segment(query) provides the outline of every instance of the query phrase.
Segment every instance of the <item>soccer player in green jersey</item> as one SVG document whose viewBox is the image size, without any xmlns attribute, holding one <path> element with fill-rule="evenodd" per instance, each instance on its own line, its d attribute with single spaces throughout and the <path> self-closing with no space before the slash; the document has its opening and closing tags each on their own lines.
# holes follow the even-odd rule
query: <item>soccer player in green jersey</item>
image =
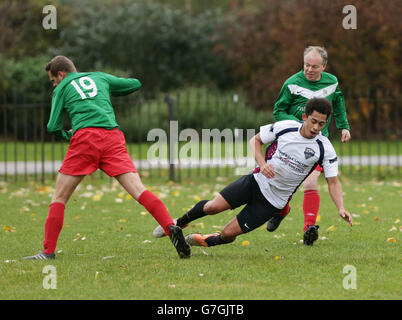
<svg viewBox="0 0 402 320">
<path fill-rule="evenodd" d="M 324 48 L 317 46 L 308 46 L 304 52 L 304 65 L 303 69 L 286 80 L 282 87 L 277 100 L 275 104 L 273 113 L 275 121 L 288 120 L 300 120 L 301 122 L 307 100 L 314 98 L 326 98 L 333 104 L 333 113 L 337 128 L 342 131 L 341 141 L 346 142 L 351 139 L 350 128 L 347 120 L 344 99 L 343 95 L 339 88 L 339 84 L 337 78 L 333 75 L 324 71 L 327 65 L 328 55 Z M 304 195 L 303 207 L 304 217 L 304 244 L 308 245 L 312 245 L 314 241 L 318 239 L 318 226 L 315 225 L 319 209 L 320 197 L 318 191 L 318 180 L 323 169 L 318 165 L 317 168 L 307 177 L 303 183 Z M 280 216 L 270 219 L 267 227 L 269 231 L 274 231 L 289 212 L 290 208 L 288 204 L 281 212 Z M 328 128 L 331 118 L 329 116 L 327 125 L 322 129 L 322 134 L 328 137 Z"/>
<path fill-rule="evenodd" d="M 71 142 L 58 174 L 54 193 L 45 225 L 44 250 L 37 254 L 25 258 L 41 260 L 54 259 L 57 241 L 63 225 L 65 207 L 74 190 L 86 175 L 90 175 L 99 168 L 119 182 L 133 198 L 146 208 L 157 221 L 171 240 L 181 258 L 186 258 L 190 256 L 190 247 L 185 240 L 181 228 L 175 225 L 163 202 L 144 186 L 131 158 L 127 152 L 124 135 L 117 124 L 110 96 L 120 96 L 129 94 L 139 89 L 142 84 L 136 79 L 130 79 L 120 78 L 101 72 L 78 73 L 72 61 L 65 56 L 56 56 L 46 65 L 46 70 L 54 86 L 50 118 L 47 127 L 48 131 Z M 63 130 L 62 116 L 66 111 L 72 123 L 72 130 Z"/>
</svg>

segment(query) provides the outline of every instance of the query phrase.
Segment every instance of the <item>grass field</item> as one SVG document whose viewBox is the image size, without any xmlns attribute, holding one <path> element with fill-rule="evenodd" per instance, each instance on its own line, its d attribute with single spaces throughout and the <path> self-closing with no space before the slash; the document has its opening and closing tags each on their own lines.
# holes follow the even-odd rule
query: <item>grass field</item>
<svg viewBox="0 0 402 320">
<path fill-rule="evenodd" d="M 343 180 L 346 208 L 352 213 L 355 225 L 351 228 L 339 218 L 328 194 L 326 184 L 321 180 L 320 238 L 311 248 L 301 244 L 303 223 L 302 206 L 302 190 L 296 193 L 291 203 L 292 211 L 275 233 L 269 233 L 262 227 L 249 234 L 241 236 L 232 244 L 210 248 L 193 247 L 191 259 L 180 260 L 168 238 L 154 239 L 151 232 L 157 224 L 150 215 L 115 183 L 86 178 L 67 206 L 63 229 L 58 243 L 56 261 L 24 261 L 21 257 L 37 253 L 42 247 L 44 225 L 54 184 L 51 180 L 45 185 L 0 183 L 0 288 L 0 299 L 85 299 L 206 300 L 220 299 L 224 300 L 323 299 L 402 299 L 401 273 L 402 189 L 398 180 Z M 181 215 L 201 199 L 209 199 L 235 178 L 210 178 L 193 181 L 185 178 L 182 183 L 160 183 L 155 179 L 145 180 L 146 185 L 164 201 L 173 217 Z M 240 209 L 197 220 L 184 230 L 185 234 L 192 232 L 212 233 L 221 229 Z M 57 273 L 57 288 L 47 290 L 43 288 L 44 268 L 48 265 L 55 266 Z M 349 273 L 342 273 L 348 264 L 356 269 L 356 289 L 345 290 L 342 283 Z"/>
</svg>

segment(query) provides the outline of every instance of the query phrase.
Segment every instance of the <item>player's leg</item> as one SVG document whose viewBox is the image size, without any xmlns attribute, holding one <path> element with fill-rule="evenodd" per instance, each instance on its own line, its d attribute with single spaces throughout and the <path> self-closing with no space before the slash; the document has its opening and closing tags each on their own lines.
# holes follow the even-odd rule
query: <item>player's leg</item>
<svg viewBox="0 0 402 320">
<path fill-rule="evenodd" d="M 189 223 L 204 216 L 209 215 L 213 215 L 221 212 L 231 208 L 230 204 L 223 198 L 221 194 L 218 194 L 214 199 L 209 201 L 207 200 L 203 200 L 199 202 L 189 211 L 181 217 L 177 219 L 177 226 L 183 227 Z"/>
<path fill-rule="evenodd" d="M 160 225 L 166 234 L 168 234 L 180 257 L 181 258 L 186 258 L 190 257 L 191 251 L 190 247 L 185 240 L 181 228 L 175 225 L 165 205 L 155 194 L 145 188 L 137 172 L 128 172 L 115 176 L 115 177 L 131 196 L 147 209 Z"/>
<path fill-rule="evenodd" d="M 173 221 L 164 204 L 155 194 L 145 188 L 130 156 L 127 151 L 125 138 L 123 132 L 114 128 L 113 130 L 103 130 L 102 133 L 105 141 L 105 147 L 99 162 L 99 167 L 110 176 L 115 178 L 133 198 L 146 208 L 146 209 L 163 228 L 166 233 L 169 234 L 169 226 L 173 225 Z"/>
<path fill-rule="evenodd" d="M 304 195 L 303 205 L 304 221 L 304 231 L 306 231 L 309 226 L 315 225 L 319 209 L 320 201 L 320 196 L 318 190 L 318 181 L 321 171 L 315 169 L 306 179 L 303 183 Z"/>
<path fill-rule="evenodd" d="M 54 254 L 58 239 L 63 226 L 65 207 L 72 194 L 78 185 L 85 176 L 75 176 L 59 173 L 57 177 L 55 189 L 49 209 L 48 215 L 45 224 L 44 250 L 38 254 L 30 257 L 26 257 L 26 259 L 37 259 L 41 260 L 54 258 L 56 254 Z"/>
<path fill-rule="evenodd" d="M 274 216 L 279 215 L 280 210 L 274 207 L 264 198 L 262 194 L 257 194 L 241 211 L 238 215 L 225 226 L 221 233 L 209 234 L 211 235 L 191 234 L 185 237 L 190 245 L 197 246 L 202 246 L 209 247 L 233 242 L 239 235 L 250 232 L 261 226 L 269 219 Z"/>
<path fill-rule="evenodd" d="M 319 210 L 320 200 L 320 196 L 318 190 L 318 180 L 320 175 L 323 170 L 321 166 L 317 165 L 315 169 L 306 179 L 303 184 L 304 192 L 303 208 L 304 218 L 304 232 L 303 243 L 306 245 L 312 245 L 318 238 L 318 230 L 319 226 L 315 225 L 317 218 Z"/>
<path fill-rule="evenodd" d="M 208 247 L 230 243 L 234 241 L 238 235 L 242 234 L 243 232 L 241 229 L 237 218 L 234 218 L 225 226 L 221 233 L 217 233 L 205 235 L 199 234 L 190 234 L 186 237 L 186 241 L 192 246 L 201 246 Z"/>
<path fill-rule="evenodd" d="M 268 220 L 267 226 L 267 230 L 270 232 L 272 232 L 276 230 L 279 226 L 283 219 L 288 215 L 290 211 L 290 207 L 289 202 L 290 204 L 291 198 L 289 201 L 283 209 L 281 210 L 279 215 L 275 216 Z"/>
<path fill-rule="evenodd" d="M 59 173 L 56 180 L 56 184 L 55 189 L 49 209 L 49 213 L 45 225 L 45 229 L 44 252 L 47 254 L 53 253 L 56 247 L 57 241 L 63 225 L 64 217 L 65 206 L 76 188 L 85 176 L 83 175 L 76 176 Z"/>
<path fill-rule="evenodd" d="M 227 186 L 211 201 L 203 200 L 197 203 L 191 210 L 175 221 L 177 225 L 183 228 L 190 222 L 205 216 L 219 213 L 228 209 L 232 209 L 240 206 L 248 202 L 252 197 L 252 190 L 253 183 L 256 185 L 253 175 L 246 175 Z M 153 233 L 154 237 L 159 238 L 165 236 L 160 227 L 157 227 Z"/>
<path fill-rule="evenodd" d="M 122 174 L 115 176 L 116 179 L 132 197 L 136 200 L 148 210 L 155 219 L 163 228 L 166 233 L 169 234 L 169 226 L 174 224 L 172 219 L 165 205 L 155 194 L 148 190 L 144 186 L 138 173 L 134 172 L 130 172 Z"/>
<path fill-rule="evenodd" d="M 231 208 L 227 201 L 219 194 L 218 194 L 215 199 L 211 200 L 202 200 L 197 203 L 194 207 L 181 217 L 173 220 L 174 224 L 175 224 L 181 228 L 185 228 L 191 222 L 195 220 L 203 217 L 207 215 L 211 215 L 216 214 L 223 211 Z M 160 238 L 166 235 L 164 231 L 161 227 L 156 227 L 153 232 L 153 237 Z"/>
</svg>

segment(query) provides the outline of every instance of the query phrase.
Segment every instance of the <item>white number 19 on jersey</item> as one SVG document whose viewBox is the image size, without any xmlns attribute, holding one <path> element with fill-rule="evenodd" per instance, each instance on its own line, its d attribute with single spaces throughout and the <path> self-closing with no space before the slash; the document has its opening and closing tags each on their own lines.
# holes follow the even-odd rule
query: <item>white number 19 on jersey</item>
<svg viewBox="0 0 402 320">
<path fill-rule="evenodd" d="M 80 86 L 79 86 L 74 79 L 71 83 L 79 94 L 80 94 L 81 98 L 84 99 L 91 98 L 96 96 L 98 91 L 95 83 L 92 79 L 86 76 L 85 77 L 79 78 L 79 82 Z M 81 87 L 85 90 L 91 90 L 91 91 L 84 93 Z M 88 96 L 85 95 L 87 94 Z"/>
</svg>

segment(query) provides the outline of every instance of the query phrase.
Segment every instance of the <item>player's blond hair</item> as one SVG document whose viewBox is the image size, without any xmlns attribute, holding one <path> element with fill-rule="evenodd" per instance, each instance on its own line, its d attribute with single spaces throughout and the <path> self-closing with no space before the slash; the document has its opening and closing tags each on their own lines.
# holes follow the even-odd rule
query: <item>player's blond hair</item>
<svg viewBox="0 0 402 320">
<path fill-rule="evenodd" d="M 46 64 L 45 70 L 48 72 L 50 71 L 53 76 L 57 76 L 57 72 L 59 71 L 63 71 L 67 73 L 75 72 L 77 71 L 75 66 L 73 62 L 68 58 L 64 56 L 58 55 L 53 58 L 50 62 Z"/>
<path fill-rule="evenodd" d="M 326 65 L 328 61 L 328 54 L 324 47 L 318 46 L 308 46 L 304 51 L 303 59 L 309 52 L 313 51 L 317 51 L 320 55 L 322 57 L 323 65 L 323 66 L 327 66 Z"/>
</svg>

